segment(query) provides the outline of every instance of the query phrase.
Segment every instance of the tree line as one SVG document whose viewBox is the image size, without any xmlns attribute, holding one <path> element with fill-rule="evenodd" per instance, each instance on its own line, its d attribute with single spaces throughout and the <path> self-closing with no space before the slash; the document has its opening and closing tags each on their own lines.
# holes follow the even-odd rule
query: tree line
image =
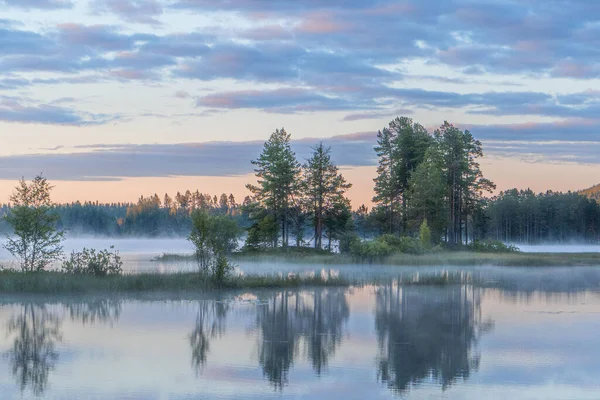
<svg viewBox="0 0 600 400">
<path fill-rule="evenodd" d="M 172 198 L 168 193 L 161 197 L 156 194 L 147 197 L 141 196 L 137 202 L 130 203 L 126 202 L 105 203 L 93 202 L 76 202 L 65 204 L 53 204 L 49 206 L 53 214 L 57 216 L 56 228 L 69 234 L 76 235 L 87 234 L 105 236 L 187 236 L 192 228 L 191 214 L 196 210 L 203 210 L 212 215 L 226 215 L 232 217 L 241 226 L 248 226 L 247 217 L 242 211 L 243 203 L 238 203 L 233 195 L 223 193 L 219 196 L 201 193 L 197 190 L 193 192 L 188 190 L 184 192 L 179 192 Z M 0 216 L 5 217 L 9 215 L 14 207 L 15 202 L 0 205 Z M 0 218 L 0 233 L 12 233 L 12 228 L 5 218 Z"/>
<path fill-rule="evenodd" d="M 516 243 L 566 242 L 571 241 L 597 242 L 600 231 L 600 207 L 597 202 L 579 193 L 534 193 L 530 190 L 508 190 L 492 196 L 496 184 L 483 176 L 479 163 L 484 154 L 482 144 L 467 130 L 462 130 L 446 122 L 432 132 L 410 118 L 399 116 L 378 132 L 374 150 L 377 160 L 377 175 L 374 181 L 373 208 L 362 205 L 353 210 L 346 193 L 352 186 L 343 176 L 331 158 L 331 148 L 317 142 L 309 159 L 299 161 L 292 149 L 292 137 L 284 128 L 275 130 L 264 144 L 261 154 L 251 161 L 257 181 L 246 186 L 250 194 L 240 202 L 231 194 L 212 195 L 190 190 L 179 192 L 172 198 L 169 194 L 140 197 L 137 202 L 104 204 L 93 202 L 48 205 L 56 218 L 56 228 L 67 233 L 115 236 L 187 236 L 199 226 L 192 217 L 202 211 L 203 218 L 217 216 L 233 220 L 246 236 L 245 250 L 261 250 L 290 246 L 332 249 L 334 243 L 347 244 L 384 235 L 390 244 L 393 236 L 418 239 L 432 245 L 460 247 L 477 240 L 491 239 Z M 2 218 L 0 232 L 12 232 L 10 217 L 14 205 L 5 204 L 0 207 Z"/>
</svg>

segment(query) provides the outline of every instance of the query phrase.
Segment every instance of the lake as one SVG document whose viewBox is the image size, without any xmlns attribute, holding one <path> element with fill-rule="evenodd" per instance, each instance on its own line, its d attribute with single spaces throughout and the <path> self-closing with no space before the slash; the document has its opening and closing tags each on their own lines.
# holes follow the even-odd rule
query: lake
<svg viewBox="0 0 600 400">
<path fill-rule="evenodd" d="M 599 399 L 600 391 L 600 268 L 406 267 L 362 265 L 322 265 L 245 262 L 238 266 L 239 273 L 308 273 L 339 274 L 368 282 L 375 278 L 383 284 L 346 288 L 319 288 L 223 292 L 218 294 L 158 293 L 135 296 L 1 296 L 0 301 L 0 399 L 9 399 L 308 399 Z M 105 248 L 115 243 L 124 258 L 127 272 L 193 270 L 194 263 L 164 264 L 149 261 L 163 252 L 188 253 L 192 250 L 186 240 L 128 240 L 80 239 L 67 241 L 66 250 L 88 247 Z M 400 286 L 397 279 L 451 272 L 475 278 L 468 283 L 445 286 Z"/>
<path fill-rule="evenodd" d="M 600 296 L 596 290 L 487 288 L 470 285 L 400 287 L 393 282 L 378 286 L 232 292 L 212 296 L 156 294 L 139 297 L 47 297 L 11 296 L 0 299 L 0 391 L 2 399 L 269 399 L 321 399 L 325 398 L 364 399 L 600 399 L 600 317 Z"/>
<path fill-rule="evenodd" d="M 103 238 L 81 237 L 79 238 L 68 238 L 64 242 L 64 250 L 67 255 L 72 251 L 80 251 L 85 247 L 99 250 L 108 249 L 113 246 L 118 250 L 124 263 L 123 267 L 124 273 L 149 272 L 161 272 L 161 273 L 198 270 L 195 262 L 165 262 L 153 261 L 153 259 L 165 253 L 182 254 L 192 254 L 194 250 L 192 245 L 184 238 L 159 239 L 133 238 L 126 239 L 120 238 Z M 305 266 L 295 265 L 283 265 L 279 263 L 255 262 L 246 262 L 242 265 L 238 265 L 238 272 L 268 274 L 301 270 L 306 271 L 319 271 L 323 268 L 337 270 L 343 266 L 345 272 L 355 274 L 371 274 L 372 268 L 366 269 L 362 267 L 354 268 L 350 266 L 314 265 Z M 542 245 L 538 246 L 519 246 L 523 252 L 562 252 L 567 253 L 584 252 L 600 252 L 600 246 L 594 245 Z M 2 246 L 4 239 L 0 239 L 0 264 L 8 266 L 18 267 L 13 258 Z M 387 271 L 396 271 L 397 267 L 383 266 L 377 266 L 377 274 Z"/>
</svg>

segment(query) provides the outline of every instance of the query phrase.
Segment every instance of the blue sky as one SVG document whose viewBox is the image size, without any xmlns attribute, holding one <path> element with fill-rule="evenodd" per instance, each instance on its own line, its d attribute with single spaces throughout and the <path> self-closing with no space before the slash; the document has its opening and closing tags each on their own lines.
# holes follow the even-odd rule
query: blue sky
<svg viewBox="0 0 600 400">
<path fill-rule="evenodd" d="M 15 179 L 42 171 L 56 183 L 62 199 L 80 199 L 102 192 L 102 199 L 128 200 L 135 193 L 197 185 L 200 178 L 208 191 L 220 189 L 217 181 L 239 184 L 240 195 L 262 143 L 274 129 L 284 127 L 294 136 L 299 157 L 306 157 L 312 145 L 321 140 L 332 145 L 334 158 L 357 182 L 362 194 L 371 185 L 375 161 L 372 149 L 375 132 L 397 115 L 409 116 L 432 130 L 446 120 L 469 130 L 485 144 L 484 172 L 504 189 L 510 186 L 577 190 L 600 181 L 600 2 L 593 0 L 446 0 L 367 1 L 317 0 L 0 0 L 0 134 L 3 139 L 0 155 L 0 190 L 8 190 Z"/>
</svg>

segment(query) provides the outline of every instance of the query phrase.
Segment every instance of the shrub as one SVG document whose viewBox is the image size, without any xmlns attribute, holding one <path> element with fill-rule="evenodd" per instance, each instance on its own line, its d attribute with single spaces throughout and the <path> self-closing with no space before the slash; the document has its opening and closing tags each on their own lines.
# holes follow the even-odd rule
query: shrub
<svg viewBox="0 0 600 400">
<path fill-rule="evenodd" d="M 388 244 L 383 241 L 376 240 L 368 241 L 361 241 L 360 240 L 352 242 L 350 249 L 350 254 L 355 258 L 361 261 L 368 261 L 370 262 L 382 259 L 392 254 L 393 250 Z"/>
<path fill-rule="evenodd" d="M 96 251 L 95 249 L 89 249 L 85 248 L 80 252 L 72 252 L 69 259 L 62 264 L 62 271 L 66 273 L 91 275 L 99 277 L 110 275 L 122 275 L 122 264 L 118 251 L 114 251 L 114 246 L 111 246 L 109 250 Z"/>
<path fill-rule="evenodd" d="M 377 238 L 376 240 L 386 244 L 392 249 L 392 252 L 412 254 L 422 254 L 424 250 L 419 241 L 411 237 L 404 236 L 404 237 L 389 234 L 385 234 Z"/>
<path fill-rule="evenodd" d="M 217 285 L 221 286 L 233 271 L 234 267 L 227 259 L 227 257 L 220 253 L 216 258 L 216 259 L 212 265 L 212 278 Z"/>
<path fill-rule="evenodd" d="M 356 244 L 360 242 L 359 236 L 354 232 L 347 232 L 340 237 L 339 242 L 339 250 L 341 254 L 350 254 L 353 248 Z"/>
<path fill-rule="evenodd" d="M 423 248 L 427 249 L 431 248 L 431 231 L 428 224 L 427 219 L 424 219 L 420 227 L 419 234 L 420 244 Z"/>
<path fill-rule="evenodd" d="M 508 245 L 500 241 L 496 240 L 488 240 L 482 241 L 476 240 L 467 246 L 469 250 L 477 252 L 488 253 L 507 253 L 520 252 L 519 248 L 513 245 Z"/>
<path fill-rule="evenodd" d="M 188 238 L 195 248 L 195 253 L 199 268 L 203 272 L 207 272 L 220 254 L 230 254 L 237 249 L 237 241 L 241 233 L 239 226 L 234 220 L 226 216 L 211 216 L 206 211 L 200 210 L 196 210 L 192 215 L 192 230 Z"/>
</svg>

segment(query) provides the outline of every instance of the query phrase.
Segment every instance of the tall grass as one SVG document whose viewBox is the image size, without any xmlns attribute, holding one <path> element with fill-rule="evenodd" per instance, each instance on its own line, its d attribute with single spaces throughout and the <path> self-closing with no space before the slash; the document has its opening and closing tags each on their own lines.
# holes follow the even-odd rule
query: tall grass
<svg viewBox="0 0 600 400">
<path fill-rule="evenodd" d="M 61 294 L 128 293 L 175 292 L 198 293 L 220 290 L 278 288 L 340 287 L 361 286 L 367 284 L 386 284 L 394 280 L 403 285 L 446 285 L 472 283 L 471 274 L 442 272 L 434 274 L 415 274 L 401 275 L 394 279 L 389 277 L 364 280 L 349 280 L 336 275 L 318 274 L 303 275 L 293 274 L 276 276 L 270 275 L 255 275 L 228 277 L 221 283 L 197 273 L 175 273 L 165 274 L 151 273 L 98 277 L 90 275 L 77 275 L 58 272 L 45 272 L 27 273 L 4 271 L 0 273 L 0 294 L 36 294 L 57 295 Z"/>
<path fill-rule="evenodd" d="M 600 266 L 600 253 L 532 253 L 512 252 L 506 253 L 485 253 L 465 251 L 454 251 L 434 252 L 422 254 L 416 254 L 396 253 L 389 256 L 367 260 L 360 260 L 347 255 L 323 252 L 318 254 L 314 253 L 287 252 L 252 253 L 241 253 L 235 254 L 230 258 L 235 261 L 270 262 L 280 262 L 304 264 L 380 264 L 400 266 L 512 266 L 520 267 L 567 266 Z M 193 256 L 180 254 L 165 254 L 155 259 L 157 261 L 172 262 L 194 261 Z"/>
<path fill-rule="evenodd" d="M 243 276 L 226 278 L 221 284 L 198 273 L 172 273 L 168 274 L 148 273 L 114 276 L 98 277 L 86 275 L 77 275 L 58 272 L 46 272 L 26 273 L 3 271 L 0 275 L 0 293 L 34 293 L 55 294 L 117 292 L 188 291 L 207 291 L 221 289 L 293 287 L 310 286 L 344 286 L 352 284 L 342 278 L 316 275 L 312 276 Z"/>
</svg>

